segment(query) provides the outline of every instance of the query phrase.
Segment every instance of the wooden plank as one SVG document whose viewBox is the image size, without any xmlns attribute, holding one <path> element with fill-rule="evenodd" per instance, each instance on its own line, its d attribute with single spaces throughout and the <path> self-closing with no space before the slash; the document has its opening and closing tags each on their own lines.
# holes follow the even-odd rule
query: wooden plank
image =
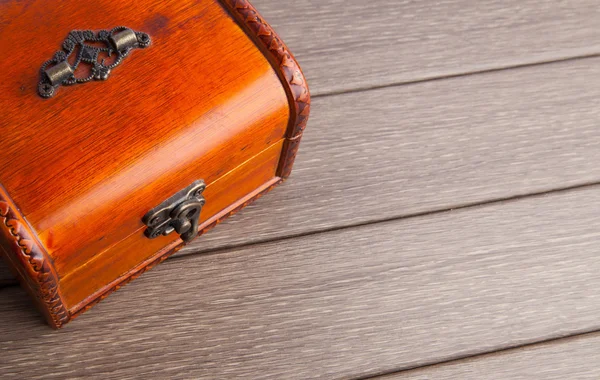
<svg viewBox="0 0 600 380">
<path fill-rule="evenodd" d="M 294 173 L 290 181 L 183 250 L 181 254 L 212 251 L 226 247 L 248 244 L 434 211 L 600 181 L 600 131 L 598 127 L 600 88 L 588 78 L 600 77 L 600 59 L 594 58 L 450 79 L 316 99 L 314 106 L 315 112 L 301 148 Z"/>
<path fill-rule="evenodd" d="M 562 380 L 566 379 L 591 380 L 596 380 L 600 378 L 600 333 L 595 333 L 529 346 L 452 362 L 376 378 L 382 380 L 402 379 L 407 380 L 422 380 L 435 379 L 439 380 L 472 379 L 501 380 Z"/>
<path fill-rule="evenodd" d="M 448 0 L 435 2 L 386 0 L 369 1 L 359 0 L 253 0 L 254 4 L 281 35 L 299 60 L 307 75 L 314 95 L 400 83 L 459 74 L 563 59 L 569 57 L 600 53 L 600 30 L 597 26 L 600 19 L 600 11 L 596 0 L 559 0 L 550 2 L 542 0 L 475 1 L 465 0 Z"/>
<path fill-rule="evenodd" d="M 185 249 L 182 254 L 252 243 L 440 210 L 600 181 L 600 131 L 598 127 L 600 88 L 591 78 L 600 77 L 600 59 L 581 60 L 451 79 L 317 99 L 314 105 L 314 116 L 307 131 L 290 181 Z"/>
<path fill-rule="evenodd" d="M 71 324 L 64 331 L 54 332 L 42 324 L 19 287 L 0 290 L 0 371 L 4 378 L 61 378 L 94 374 L 98 377 L 191 378 L 347 378 L 378 374 L 568 335 L 600 329 L 599 314 L 600 261 L 596 259 L 600 236 L 600 186 L 348 229 L 232 250 L 216 255 L 202 255 L 171 260 L 148 273 Z"/>
</svg>

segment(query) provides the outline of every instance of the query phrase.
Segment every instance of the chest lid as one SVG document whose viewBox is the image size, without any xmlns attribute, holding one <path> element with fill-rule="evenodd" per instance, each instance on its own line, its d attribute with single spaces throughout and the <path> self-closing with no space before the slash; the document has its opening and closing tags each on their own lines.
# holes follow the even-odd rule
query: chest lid
<svg viewBox="0 0 600 380">
<path fill-rule="evenodd" d="M 64 289 L 86 287 L 71 278 L 84 276 L 96 266 L 99 276 L 109 261 L 121 260 L 121 265 L 110 269 L 111 275 L 87 289 L 65 295 L 69 309 L 82 309 L 115 279 L 119 279 L 178 240 L 176 235 L 165 236 L 149 245 L 143 253 L 115 257 L 115 247 L 133 247 L 150 229 L 149 213 L 191 186 L 216 189 L 190 201 L 218 204 L 204 219 L 222 213 L 233 204 L 282 178 L 282 165 L 295 151 L 308 114 L 309 96 L 301 72 L 287 49 L 247 1 L 227 0 L 133 1 L 93 0 L 34 0 L 0 2 L 0 51 L 8 53 L 0 63 L 2 148 L 0 152 L 0 189 L 52 263 L 52 270 Z"/>
</svg>

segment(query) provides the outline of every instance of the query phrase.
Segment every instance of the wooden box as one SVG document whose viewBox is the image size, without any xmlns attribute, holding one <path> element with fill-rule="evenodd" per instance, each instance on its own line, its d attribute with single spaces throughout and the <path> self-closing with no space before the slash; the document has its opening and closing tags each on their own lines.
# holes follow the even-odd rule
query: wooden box
<svg viewBox="0 0 600 380">
<path fill-rule="evenodd" d="M 288 178 L 309 115 L 310 97 L 303 73 L 283 42 L 247 0 L 180 0 L 174 1 L 122 0 L 22 0 L 0 1 L 0 51 L 6 54 L 0 62 L 1 91 L 0 208 L 0 245 L 4 255 L 53 327 L 59 328 L 112 292 L 161 261 L 193 239 Z"/>
</svg>

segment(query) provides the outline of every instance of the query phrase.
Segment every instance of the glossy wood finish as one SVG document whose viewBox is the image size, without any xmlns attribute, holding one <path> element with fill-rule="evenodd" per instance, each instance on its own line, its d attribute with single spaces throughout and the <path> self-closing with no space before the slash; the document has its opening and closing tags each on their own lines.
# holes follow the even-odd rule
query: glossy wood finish
<svg viewBox="0 0 600 380">
<path fill-rule="evenodd" d="M 49 1 L 35 1 L 19 17 L 0 31 L 1 50 L 9 51 L 8 44 L 27 47 L 16 51 L 13 59 L 0 62 L 3 83 L 12 91 L 2 98 L 0 106 L 8 112 L 2 120 L 8 128 L 3 137 L 6 148 L 0 152 L 0 180 L 39 235 L 40 239 L 53 258 L 58 272 L 69 272 L 98 252 L 108 248 L 141 227 L 141 218 L 148 210 L 197 179 L 204 179 L 208 184 L 277 141 L 284 135 L 288 120 L 288 103 L 281 84 L 267 60 L 217 3 L 212 1 L 160 2 L 149 14 L 134 11 L 147 5 L 147 1 L 127 2 L 61 2 L 61 6 L 50 6 Z M 94 29 L 120 24 L 147 31 L 153 37 L 153 46 L 143 51 L 137 51 L 113 73 L 108 81 L 62 89 L 53 100 L 41 100 L 34 91 L 39 67 L 60 45 L 74 23 Z M 53 20 L 52 26 L 39 37 L 39 28 L 30 28 L 40 10 L 46 10 L 46 18 Z M 98 6 L 103 8 L 104 17 L 98 15 Z"/>
<path fill-rule="evenodd" d="M 0 100 L 0 107 L 7 110 L 2 120 L 4 149 L 0 153 L 0 180 L 37 236 L 59 278 L 67 309 L 80 304 L 94 294 L 104 294 L 109 284 L 127 277 L 132 269 L 159 251 L 167 254 L 166 246 L 179 245 L 176 235 L 151 241 L 143 235 L 144 227 L 141 220 L 145 213 L 197 179 L 202 179 L 208 184 L 206 209 L 203 218 L 219 218 L 249 201 L 248 194 L 255 194 L 288 176 L 308 117 L 310 98 L 302 73 L 288 50 L 264 21 L 248 16 L 257 12 L 245 1 L 188 1 L 149 3 L 145 0 L 127 1 L 70 1 L 57 4 L 48 0 L 0 2 L 0 50 L 14 52 L 9 59 L 0 62 L 1 79 L 7 90 Z M 134 53 L 114 71 L 108 80 L 63 88 L 51 100 L 42 100 L 35 92 L 40 65 L 57 51 L 70 30 L 84 26 L 93 30 L 113 28 L 115 23 L 148 33 L 152 39 L 152 47 Z M 42 12 L 49 24 L 40 36 L 41 25 L 36 24 Z M 122 250 L 137 246 L 135 253 Z"/>
<path fill-rule="evenodd" d="M 65 303 L 70 310 L 77 311 L 112 287 L 111 283 L 122 281 L 121 274 L 126 273 L 140 264 L 152 258 L 166 247 L 172 249 L 181 244 L 179 238 L 173 235 L 145 241 L 140 238 L 143 232 L 143 228 L 116 244 L 110 249 L 95 256 L 83 266 L 61 276 L 61 288 L 63 292 Z M 255 190 L 279 180 L 276 174 L 283 144 L 283 140 L 209 185 L 204 193 L 206 200 L 210 200 L 202 210 L 200 230 L 204 229 L 216 218 L 222 217 L 227 212 L 228 207 L 241 203 L 248 199 Z"/>
</svg>

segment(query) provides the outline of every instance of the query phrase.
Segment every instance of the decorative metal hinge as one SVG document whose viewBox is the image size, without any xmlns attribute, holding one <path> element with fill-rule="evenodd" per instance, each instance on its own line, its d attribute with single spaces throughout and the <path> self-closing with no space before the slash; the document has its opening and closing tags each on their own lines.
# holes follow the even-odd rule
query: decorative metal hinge
<svg viewBox="0 0 600 380">
<path fill-rule="evenodd" d="M 38 87 L 38 93 L 42 98 L 52 98 L 60 86 L 65 86 L 88 82 L 94 80 L 107 80 L 112 70 L 121 64 L 134 48 L 145 48 L 150 45 L 151 40 L 148 34 L 134 31 L 128 28 L 120 26 L 109 31 L 103 30 L 95 34 L 91 30 L 81 31 L 71 31 L 62 46 L 62 50 L 55 53 L 54 57 L 43 64 L 40 73 L 41 78 Z M 77 75 L 79 71 L 86 71 L 81 69 L 82 65 L 87 65 L 89 69 L 83 74 Z"/>
<path fill-rule="evenodd" d="M 166 236 L 176 231 L 185 243 L 192 241 L 198 234 L 199 219 L 202 208 L 206 202 L 202 195 L 206 187 L 205 183 L 201 179 L 170 198 L 157 207 L 148 212 L 141 221 L 148 227 L 145 232 L 147 238 L 154 239 L 162 235 Z"/>
</svg>

